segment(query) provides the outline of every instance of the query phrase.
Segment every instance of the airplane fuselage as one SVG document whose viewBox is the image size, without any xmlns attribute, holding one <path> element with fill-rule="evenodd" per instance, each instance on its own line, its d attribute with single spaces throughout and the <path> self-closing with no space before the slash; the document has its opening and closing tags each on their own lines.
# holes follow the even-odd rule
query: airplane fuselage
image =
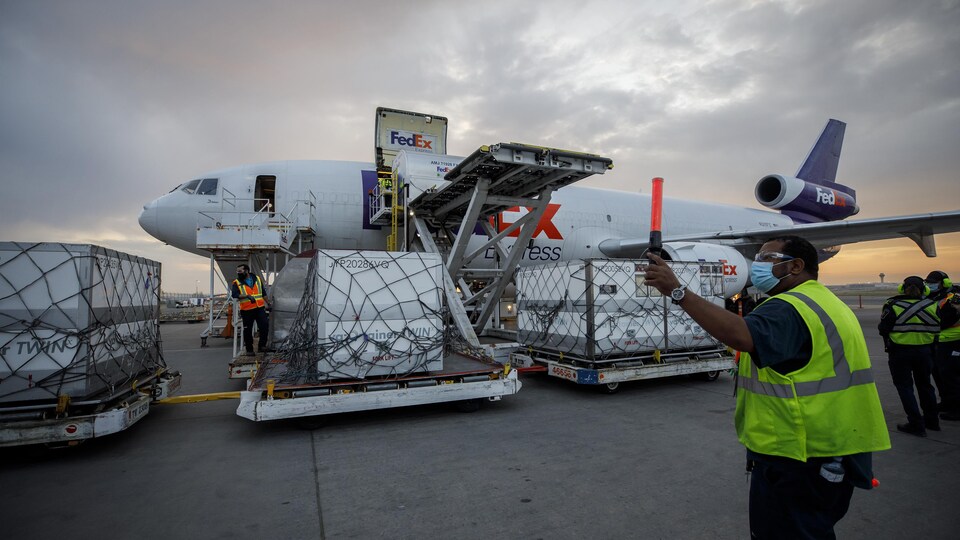
<svg viewBox="0 0 960 540">
<path fill-rule="evenodd" d="M 309 200 L 318 232 L 314 242 L 315 248 L 385 250 L 389 228 L 369 224 L 368 192 L 376 185 L 375 166 L 371 163 L 336 161 L 278 161 L 239 166 L 202 175 L 199 179 L 217 179 L 216 189 L 190 193 L 186 183 L 145 206 L 139 221 L 147 232 L 170 245 L 204 256 L 209 254 L 196 248 L 196 228 L 215 226 L 217 218 L 225 211 L 253 213 L 265 201 L 258 182 L 269 181 L 273 189 L 270 199 L 273 212 L 287 216 L 305 209 Z M 553 193 L 549 207 L 536 230 L 532 244 L 525 249 L 520 264 L 534 264 L 552 261 L 604 256 L 598 245 L 611 238 L 635 238 L 649 235 L 650 195 L 597 188 L 570 186 Z M 778 213 L 728 205 L 666 197 L 663 209 L 663 233 L 672 237 L 742 229 L 791 227 L 791 218 Z M 514 208 L 499 214 L 500 227 L 504 228 L 527 212 L 525 208 Z M 492 248 L 483 257 L 493 263 L 494 252 Z M 480 246 L 485 240 L 478 235 L 471 243 Z"/>
</svg>

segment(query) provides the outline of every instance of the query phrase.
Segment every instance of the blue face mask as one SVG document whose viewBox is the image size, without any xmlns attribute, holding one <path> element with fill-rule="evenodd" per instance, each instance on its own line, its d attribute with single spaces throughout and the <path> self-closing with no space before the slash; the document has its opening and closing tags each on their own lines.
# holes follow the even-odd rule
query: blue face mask
<svg viewBox="0 0 960 540">
<path fill-rule="evenodd" d="M 929 289 L 931 293 L 937 292 L 940 288 L 939 283 L 926 283 L 926 284 Z"/>
<path fill-rule="evenodd" d="M 778 278 L 773 275 L 772 270 L 775 265 L 790 261 L 782 261 L 777 263 L 765 262 L 754 262 L 751 267 L 750 272 L 751 283 L 760 291 L 765 294 L 778 285 L 783 278 Z"/>
</svg>

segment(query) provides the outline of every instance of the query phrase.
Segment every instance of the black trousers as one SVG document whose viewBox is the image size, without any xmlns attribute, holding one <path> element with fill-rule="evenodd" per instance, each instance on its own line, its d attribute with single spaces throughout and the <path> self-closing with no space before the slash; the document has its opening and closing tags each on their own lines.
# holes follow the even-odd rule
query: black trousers
<svg viewBox="0 0 960 540">
<path fill-rule="evenodd" d="M 258 341 L 258 351 L 263 352 L 266 347 L 269 333 L 269 321 L 265 308 L 259 307 L 254 309 L 240 311 L 243 327 L 243 341 L 246 352 L 254 352 L 253 343 L 253 324 L 256 323 L 259 336 Z"/>
<path fill-rule="evenodd" d="M 948 342 L 941 342 L 937 345 L 934 366 L 939 375 L 937 382 L 937 386 L 940 392 L 941 402 L 941 411 L 960 415 L 960 341 L 950 341 Z"/>
<path fill-rule="evenodd" d="M 933 347 L 929 345 L 906 346 L 891 344 L 889 351 L 889 367 L 894 384 L 897 390 L 909 422 L 913 425 L 923 427 L 926 422 L 936 424 L 939 422 L 935 391 L 931 383 L 931 372 L 933 364 Z M 917 395 L 913 392 L 916 385 Z M 919 396 L 919 408 L 917 402 Z"/>
<path fill-rule="evenodd" d="M 820 475 L 821 461 L 812 460 L 805 463 L 791 460 L 765 461 L 753 461 L 749 500 L 749 514 L 751 539 L 835 539 L 834 526 L 847 513 L 854 487 L 848 478 L 836 483 L 829 482 Z"/>
</svg>

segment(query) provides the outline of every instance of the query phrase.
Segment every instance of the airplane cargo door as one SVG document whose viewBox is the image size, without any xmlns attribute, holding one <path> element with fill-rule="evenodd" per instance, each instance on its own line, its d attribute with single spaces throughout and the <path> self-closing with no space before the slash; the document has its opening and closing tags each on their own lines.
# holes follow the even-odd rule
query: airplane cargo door
<svg viewBox="0 0 960 540">
<path fill-rule="evenodd" d="M 263 175 L 256 178 L 254 195 L 255 199 L 254 203 L 255 211 L 267 211 L 270 217 L 273 217 L 276 206 L 275 194 L 276 182 L 276 176 L 272 175 Z"/>
</svg>

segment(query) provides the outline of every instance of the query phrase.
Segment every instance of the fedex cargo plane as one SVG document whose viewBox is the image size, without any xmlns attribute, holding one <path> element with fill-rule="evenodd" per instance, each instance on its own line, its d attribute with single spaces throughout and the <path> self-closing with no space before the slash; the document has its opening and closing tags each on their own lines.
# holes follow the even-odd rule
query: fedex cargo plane
<svg viewBox="0 0 960 540">
<path fill-rule="evenodd" d="M 663 199 L 663 244 L 668 255 L 677 260 L 724 261 L 729 278 L 724 290 L 732 296 L 748 284 L 750 260 L 768 238 L 796 233 L 810 240 L 827 259 L 844 244 L 901 237 L 913 239 L 927 256 L 935 256 L 934 234 L 960 231 L 960 210 L 863 220 L 845 220 L 859 212 L 855 189 L 835 182 L 846 123 L 830 119 L 796 174 L 770 174 L 760 179 L 755 188 L 756 200 L 771 211 L 677 198 Z M 279 161 L 238 166 L 199 175 L 145 205 L 138 220 L 145 231 L 167 244 L 206 257 L 211 252 L 197 247 L 198 230 L 223 226 L 218 220 L 226 207 L 243 216 L 292 216 L 310 223 L 312 245 L 288 247 L 293 254 L 300 248 L 384 250 L 390 228 L 370 222 L 371 193 L 377 186 L 377 164 L 341 161 Z M 592 257 L 637 258 L 647 249 L 651 197 L 645 194 L 571 185 L 555 191 L 521 258 L 520 265 Z M 410 186 L 409 201 L 425 191 L 440 189 L 448 182 L 444 179 L 464 158 L 445 155 L 445 126 L 441 137 L 398 130 L 385 132 L 384 145 L 399 151 L 393 164 L 399 180 Z M 528 211 L 519 205 L 480 219 L 489 220 L 502 231 Z M 493 265 L 495 249 L 491 248 L 471 265 Z M 470 245 L 483 246 L 488 238 L 474 229 Z M 403 171 L 418 171 L 406 179 Z"/>
</svg>

